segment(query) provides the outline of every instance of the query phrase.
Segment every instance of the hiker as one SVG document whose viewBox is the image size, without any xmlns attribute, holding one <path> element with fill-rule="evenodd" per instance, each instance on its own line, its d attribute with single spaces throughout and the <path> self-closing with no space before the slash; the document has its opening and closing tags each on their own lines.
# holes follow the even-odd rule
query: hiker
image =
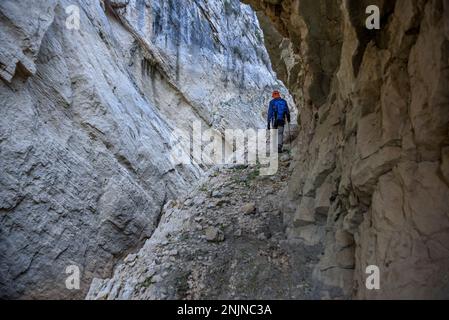
<svg viewBox="0 0 449 320">
<path fill-rule="evenodd" d="M 274 129 L 278 129 L 278 153 L 283 153 L 283 140 L 284 128 L 286 121 L 290 124 L 290 113 L 288 105 L 286 101 L 281 98 L 280 92 L 276 90 L 272 95 L 273 101 L 272 99 L 269 105 L 268 116 L 268 130 Z"/>
</svg>

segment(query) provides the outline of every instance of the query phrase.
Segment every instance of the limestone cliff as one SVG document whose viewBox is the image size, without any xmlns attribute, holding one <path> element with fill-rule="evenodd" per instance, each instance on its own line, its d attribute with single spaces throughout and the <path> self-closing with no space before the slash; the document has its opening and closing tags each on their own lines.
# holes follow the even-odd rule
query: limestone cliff
<svg viewBox="0 0 449 320">
<path fill-rule="evenodd" d="M 449 138 L 448 134 L 449 114 L 449 4 L 441 0 L 352 1 L 298 0 L 246 0 L 265 17 L 262 21 L 274 66 L 298 102 L 300 128 L 294 173 L 289 183 L 288 204 L 284 209 L 284 216 L 290 239 L 299 239 L 308 244 L 322 243 L 325 249 L 314 272 L 315 278 L 322 286 L 322 297 L 391 298 L 449 298 L 449 204 Z M 365 26 L 367 5 L 378 5 L 381 13 L 381 30 L 368 30 Z M 365 284 L 367 265 L 375 265 L 380 268 L 381 290 L 367 290 Z"/>
<path fill-rule="evenodd" d="M 2 0 L 0 4 L 0 175 L 0 296 L 11 298 L 79 298 L 84 296 L 93 277 L 108 277 L 116 262 L 141 246 L 158 225 L 163 207 L 169 199 L 178 197 L 200 177 L 207 168 L 199 164 L 178 166 L 170 161 L 173 129 L 189 129 L 194 121 L 200 121 L 204 128 L 245 127 L 265 126 L 263 112 L 272 87 L 285 89 L 272 72 L 257 19 L 249 7 L 234 0 L 222 1 L 155 1 L 135 0 L 119 1 L 61 0 L 29 1 Z M 65 268 L 75 264 L 81 268 L 81 290 L 71 291 L 65 288 Z M 78 29 L 74 23 L 78 11 L 80 20 Z"/>
<path fill-rule="evenodd" d="M 244 298 L 449 298 L 449 291 L 449 45 L 449 4 L 443 0 L 243 0 L 258 12 L 236 0 L 112 0 L 96 1 L 80 0 L 0 1 L 0 170 L 0 296 L 14 298 L 78 298 L 86 296 L 93 299 Z M 284 155 L 277 176 L 261 177 L 258 165 L 210 168 L 198 162 L 179 166 L 171 161 L 174 129 L 190 129 L 194 121 L 215 129 L 263 127 L 265 106 L 273 87 L 287 92 L 271 70 L 272 66 L 298 102 L 299 133 L 290 155 Z M 81 267 L 81 291 L 67 291 L 65 268 L 72 263 Z M 368 30 L 365 25 L 367 5 L 377 5 L 381 13 L 380 30 Z M 365 284 L 369 264 L 380 268 L 380 290 L 368 290 Z M 67 28 L 67 18 L 79 9 L 80 28 Z"/>
</svg>

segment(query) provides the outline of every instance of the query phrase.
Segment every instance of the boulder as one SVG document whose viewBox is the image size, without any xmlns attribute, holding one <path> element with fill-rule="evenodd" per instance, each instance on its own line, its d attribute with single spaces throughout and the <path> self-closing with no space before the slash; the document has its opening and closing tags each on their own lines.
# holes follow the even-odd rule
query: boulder
<svg viewBox="0 0 449 320">
<path fill-rule="evenodd" d="M 247 203 L 242 206 L 241 208 L 241 212 L 244 214 L 248 215 L 256 213 L 256 204 L 253 202 L 249 203 Z"/>
<path fill-rule="evenodd" d="M 208 227 L 205 232 L 206 240 L 210 242 L 222 242 L 225 240 L 225 236 L 223 232 L 219 229 L 215 227 Z"/>
</svg>

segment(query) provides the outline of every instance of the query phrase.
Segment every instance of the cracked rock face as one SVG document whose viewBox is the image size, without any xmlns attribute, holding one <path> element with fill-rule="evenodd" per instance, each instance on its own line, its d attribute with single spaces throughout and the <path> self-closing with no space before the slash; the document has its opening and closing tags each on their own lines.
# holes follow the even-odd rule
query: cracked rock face
<svg viewBox="0 0 449 320">
<path fill-rule="evenodd" d="M 173 129 L 190 129 L 192 121 L 199 121 L 204 128 L 245 127 L 264 127 L 263 107 L 268 99 L 266 92 L 272 88 L 285 89 L 272 72 L 257 19 L 249 7 L 236 1 L 196 1 L 158 1 L 131 0 L 127 1 L 21 1 L 5 0 L 0 3 L 0 37 L 2 44 L 0 51 L 0 220 L 0 297 L 5 298 L 84 298 L 92 278 L 109 276 L 115 263 L 140 246 L 152 234 L 160 219 L 162 208 L 169 199 L 177 197 L 201 176 L 206 168 L 196 164 L 178 166 L 170 161 Z M 81 289 L 77 291 L 66 290 L 66 268 L 69 264 L 79 266 L 81 273 Z M 80 30 L 66 29 L 67 7 L 74 4 L 80 8 Z"/>
<path fill-rule="evenodd" d="M 449 206 L 447 201 L 449 194 L 448 164 L 449 84 L 449 4 L 442 0 L 420 1 L 399 0 L 393 1 L 326 1 L 292 0 L 276 1 L 246 0 L 263 15 L 263 29 L 271 30 L 266 39 L 274 65 L 298 102 L 300 129 L 295 169 L 290 182 L 288 201 L 284 213 L 291 239 L 311 239 L 310 228 L 326 230 L 317 241 L 324 245 L 326 251 L 314 271 L 315 279 L 323 284 L 322 297 L 391 298 L 449 298 Z M 373 3 L 381 9 L 381 30 L 370 31 L 365 28 L 365 8 Z M 366 269 L 370 264 L 380 267 L 381 290 L 369 291 L 365 287 Z M 280 42 L 279 35 L 286 38 Z"/>
</svg>

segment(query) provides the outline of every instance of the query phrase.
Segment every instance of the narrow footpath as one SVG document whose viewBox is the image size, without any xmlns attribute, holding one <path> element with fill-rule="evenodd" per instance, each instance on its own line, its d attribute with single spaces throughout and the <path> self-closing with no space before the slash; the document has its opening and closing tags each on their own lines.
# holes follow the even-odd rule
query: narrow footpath
<svg viewBox="0 0 449 320">
<path fill-rule="evenodd" d="M 300 242 L 287 240 L 282 215 L 282 196 L 286 190 L 287 181 L 290 174 L 291 156 L 287 153 L 280 156 L 279 172 L 273 176 L 261 176 L 258 166 L 238 166 L 214 168 L 196 189 L 191 191 L 184 199 L 169 202 L 165 208 L 158 228 L 139 253 L 128 256 L 123 264 L 117 267 L 112 279 L 94 281 L 87 298 L 92 299 L 309 299 L 316 298 L 311 276 L 313 265 L 316 261 L 318 247 L 304 247 Z"/>
</svg>

